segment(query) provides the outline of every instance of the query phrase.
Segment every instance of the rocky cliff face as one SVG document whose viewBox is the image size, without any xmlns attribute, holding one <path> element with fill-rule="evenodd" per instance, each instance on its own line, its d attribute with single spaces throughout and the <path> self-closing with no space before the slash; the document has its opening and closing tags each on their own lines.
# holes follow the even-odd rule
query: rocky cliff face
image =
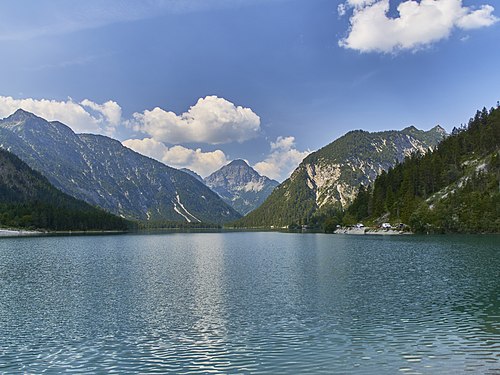
<svg viewBox="0 0 500 375">
<path fill-rule="evenodd" d="M 260 206 L 279 183 L 264 176 L 262 176 L 252 168 L 243 160 L 235 160 L 212 174 L 205 179 L 205 183 L 237 211 L 243 215 L 245 215 L 259 206 Z"/>
<path fill-rule="evenodd" d="M 445 130 L 437 126 L 429 131 L 421 131 L 412 126 L 401 131 L 388 131 L 373 133 L 359 130 L 350 132 L 330 144 L 306 157 L 292 175 L 278 187 L 260 207 L 237 224 L 244 226 L 282 226 L 297 223 L 305 223 L 315 214 L 333 207 L 345 208 L 353 201 L 361 184 L 367 186 L 373 182 L 377 175 L 393 166 L 414 152 L 424 153 L 436 146 L 446 135 Z"/>
<path fill-rule="evenodd" d="M 447 134 L 439 125 L 427 132 L 420 131 L 413 127 L 406 128 L 402 131 L 389 131 L 377 133 L 372 133 L 361 131 L 352 131 L 331 144 L 306 158 L 299 168 L 304 170 L 307 177 L 306 183 L 309 189 L 314 193 L 316 205 L 320 208 L 324 206 L 339 203 L 342 207 L 346 207 L 353 201 L 361 183 L 368 187 L 382 171 L 386 171 L 397 162 L 402 162 L 404 158 L 416 152 L 423 154 L 437 145 Z"/>
<path fill-rule="evenodd" d="M 224 202 L 205 185 L 192 176 L 137 153 L 123 146 L 120 142 L 104 136 L 85 134 L 75 134 L 70 128 L 59 122 L 49 122 L 28 112 L 18 110 L 14 115 L 0 121 L 0 147 L 8 150 L 14 153 L 32 168 L 42 173 L 56 187 L 70 195 L 123 217 L 144 220 L 166 220 L 196 222 L 200 221 L 220 223 L 236 219 L 241 216 Z"/>
</svg>

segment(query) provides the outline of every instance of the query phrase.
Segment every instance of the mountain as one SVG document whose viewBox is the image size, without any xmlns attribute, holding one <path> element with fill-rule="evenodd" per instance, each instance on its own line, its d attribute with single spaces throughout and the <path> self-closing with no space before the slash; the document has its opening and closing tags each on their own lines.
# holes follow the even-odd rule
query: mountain
<svg viewBox="0 0 500 375">
<path fill-rule="evenodd" d="M 245 215 L 256 208 L 261 205 L 279 183 L 264 176 L 262 176 L 251 167 L 243 160 L 235 160 L 213 173 L 205 179 L 205 183 L 237 211 L 243 215 Z"/>
<path fill-rule="evenodd" d="M 132 224 L 123 219 L 91 206 L 68 195 L 58 190 L 50 184 L 48 180 L 39 173 L 35 171 L 13 154 L 7 151 L 0 149 L 0 200 L 0 224 L 5 227 L 25 228 L 55 230 L 124 230 L 129 228 Z"/>
<path fill-rule="evenodd" d="M 373 189 L 360 193 L 343 218 L 345 224 L 361 220 L 368 221 L 378 224 L 382 222 L 404 223 L 409 225 L 414 232 L 457 232 L 461 233 L 500 232 L 500 107 L 489 111 L 485 108 L 477 113 L 469 122 L 467 127 L 454 130 L 451 135 L 441 142 L 434 151 L 425 155 L 416 155 L 406 160 L 387 173 L 382 174 L 375 180 Z"/>
<path fill-rule="evenodd" d="M 288 179 L 278 186 L 263 204 L 244 218 L 238 221 L 233 225 L 246 227 L 275 226 L 281 227 L 296 224 L 307 224 L 316 216 L 334 209 L 338 210 L 347 207 L 355 197 L 361 185 L 367 186 L 373 182 L 378 175 L 413 153 L 425 153 L 438 144 L 447 135 L 442 127 L 437 126 L 428 131 L 419 130 L 414 127 L 408 127 L 401 131 L 388 131 L 372 133 L 360 130 L 351 131 L 328 145 L 306 157 Z"/>
<path fill-rule="evenodd" d="M 26 111 L 18 110 L 13 115 L 0 121 L 0 147 L 12 152 L 34 169 L 42 173 L 57 188 L 74 197 L 123 217 L 144 220 L 162 220 L 221 223 L 236 219 L 241 216 L 224 202 L 211 190 L 192 176 L 137 153 L 123 146 L 119 141 L 100 135 L 76 134 L 67 126 L 57 121 L 49 122 Z"/>
</svg>

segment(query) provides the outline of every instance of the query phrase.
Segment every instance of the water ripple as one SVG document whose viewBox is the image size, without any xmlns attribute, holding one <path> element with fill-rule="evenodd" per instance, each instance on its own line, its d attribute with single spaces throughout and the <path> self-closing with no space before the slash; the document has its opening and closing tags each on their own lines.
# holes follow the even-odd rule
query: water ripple
<svg viewBox="0 0 500 375">
<path fill-rule="evenodd" d="M 498 237 L 441 237 L 377 239 L 321 235 L 297 235 L 273 233 L 230 233 L 226 234 L 183 234 L 139 236 L 32 238 L 0 241 L 0 373 L 108 373 L 112 374 L 153 373 L 197 374 L 244 373 L 372 374 L 379 373 L 423 374 L 473 373 L 500 374 L 500 304 L 499 299 L 500 255 L 496 245 Z"/>
</svg>

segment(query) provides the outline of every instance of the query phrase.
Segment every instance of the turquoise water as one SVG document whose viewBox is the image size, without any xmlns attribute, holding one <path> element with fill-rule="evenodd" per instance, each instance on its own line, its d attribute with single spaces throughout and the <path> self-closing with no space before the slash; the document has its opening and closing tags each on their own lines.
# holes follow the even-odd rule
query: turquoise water
<svg viewBox="0 0 500 375">
<path fill-rule="evenodd" d="M 183 373 L 400 374 L 500 373 L 500 236 L 391 237 L 272 233 L 215 233 L 177 234 L 23 238 L 0 239 L 0 372 L 9 373 Z"/>
</svg>

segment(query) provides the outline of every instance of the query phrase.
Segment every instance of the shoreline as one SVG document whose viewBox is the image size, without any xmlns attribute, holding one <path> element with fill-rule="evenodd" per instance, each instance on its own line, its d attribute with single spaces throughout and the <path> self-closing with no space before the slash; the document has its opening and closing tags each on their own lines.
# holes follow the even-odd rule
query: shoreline
<svg viewBox="0 0 500 375">
<path fill-rule="evenodd" d="M 14 229 L 0 229 L 0 238 L 11 237 L 18 237 L 41 236 L 46 236 L 69 235 L 67 236 L 76 235 L 95 235 L 100 234 L 104 235 L 109 234 L 115 234 L 130 233 L 127 231 L 116 231 L 112 230 L 106 231 L 105 230 L 101 231 L 53 231 L 32 230 Z"/>
<path fill-rule="evenodd" d="M 45 232 L 38 231 L 24 230 L 4 229 L 0 229 L 0 237 L 17 237 L 34 236 L 38 235 L 45 234 Z"/>
<path fill-rule="evenodd" d="M 211 228 L 203 229 L 198 228 L 189 230 L 174 228 L 168 228 L 128 231 L 52 231 L 12 229 L 0 229 L 0 239 L 5 238 L 34 237 L 61 236 L 109 235 L 130 234 L 134 235 L 149 234 L 176 233 L 224 233 L 247 232 L 265 232 L 288 233 L 312 233 L 327 234 L 346 235 L 389 236 L 398 236 L 417 235 L 413 232 L 390 229 L 385 229 L 365 227 L 363 228 L 339 228 L 332 232 L 328 233 L 318 230 L 289 230 L 273 228 L 227 228 L 215 229 Z M 500 235 L 500 233 L 444 233 L 438 235 Z"/>
<path fill-rule="evenodd" d="M 368 228 L 339 228 L 332 233 L 336 234 L 357 235 L 380 235 L 385 236 L 404 235 L 408 235 L 415 234 L 412 232 L 408 232 L 391 229 L 384 229 Z"/>
</svg>

